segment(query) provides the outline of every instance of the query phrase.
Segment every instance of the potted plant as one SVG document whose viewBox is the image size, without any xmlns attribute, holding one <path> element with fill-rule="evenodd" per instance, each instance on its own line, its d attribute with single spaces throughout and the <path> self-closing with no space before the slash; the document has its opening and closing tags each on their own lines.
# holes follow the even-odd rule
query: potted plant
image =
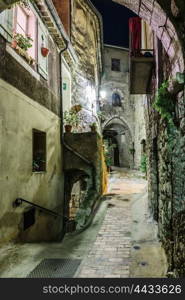
<svg viewBox="0 0 185 300">
<path fill-rule="evenodd" d="M 48 53 L 49 53 L 49 49 L 45 47 L 41 47 L 41 53 L 43 57 L 47 57 Z"/>
<path fill-rule="evenodd" d="M 97 130 L 97 124 L 94 122 L 88 126 L 91 128 L 91 132 L 96 132 Z"/>
<path fill-rule="evenodd" d="M 15 49 L 17 48 L 17 41 L 14 39 L 13 38 L 11 45 L 12 48 Z"/>
<path fill-rule="evenodd" d="M 69 111 L 65 111 L 64 114 L 64 123 L 65 131 L 67 132 L 71 132 L 73 127 L 77 128 L 80 122 L 80 120 L 79 111 L 82 109 L 81 105 L 76 105 L 72 107 Z"/>
</svg>

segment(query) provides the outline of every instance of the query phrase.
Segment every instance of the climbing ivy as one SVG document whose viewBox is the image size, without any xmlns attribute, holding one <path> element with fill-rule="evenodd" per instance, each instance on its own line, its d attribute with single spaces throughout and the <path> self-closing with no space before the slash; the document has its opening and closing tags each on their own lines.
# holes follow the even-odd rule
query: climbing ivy
<svg viewBox="0 0 185 300">
<path fill-rule="evenodd" d="M 160 113 L 161 117 L 167 121 L 167 125 L 171 125 L 171 124 L 173 121 L 173 116 L 174 108 L 175 108 L 173 99 L 169 91 L 168 92 L 169 82 L 167 81 L 165 81 L 161 86 L 158 91 L 157 96 L 154 103 L 154 108 Z"/>
<path fill-rule="evenodd" d="M 165 120 L 167 125 L 168 141 L 168 146 L 170 150 L 172 150 L 174 145 L 175 138 L 178 132 L 174 122 L 175 102 L 173 97 L 171 93 L 168 90 L 169 85 L 169 81 L 164 81 L 158 91 L 153 107 L 159 112 L 163 120 L 164 119 Z"/>
<path fill-rule="evenodd" d="M 141 160 L 140 171 L 146 174 L 147 170 L 147 158 L 146 154 L 143 154 L 141 158 Z"/>
</svg>

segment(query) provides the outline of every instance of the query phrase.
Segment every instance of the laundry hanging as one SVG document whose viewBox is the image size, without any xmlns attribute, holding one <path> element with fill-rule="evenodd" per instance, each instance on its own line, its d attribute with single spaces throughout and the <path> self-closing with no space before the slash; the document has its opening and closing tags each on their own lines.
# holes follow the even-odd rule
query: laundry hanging
<svg viewBox="0 0 185 300">
<path fill-rule="evenodd" d="M 141 18 L 137 17 L 134 17 L 129 19 L 129 26 L 130 34 L 131 42 L 130 40 L 131 48 L 131 55 L 135 56 L 142 55 L 140 54 L 141 46 Z"/>
</svg>

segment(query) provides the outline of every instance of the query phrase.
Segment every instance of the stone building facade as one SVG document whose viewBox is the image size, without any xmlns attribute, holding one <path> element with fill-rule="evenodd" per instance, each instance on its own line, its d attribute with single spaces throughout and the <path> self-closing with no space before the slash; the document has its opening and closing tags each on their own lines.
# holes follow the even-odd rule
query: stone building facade
<svg viewBox="0 0 185 300">
<path fill-rule="evenodd" d="M 102 19 L 100 15 L 90 1 L 74 0 L 76 1 L 72 1 L 72 16 L 71 37 L 71 41 L 77 54 L 79 60 L 78 65 L 75 71 L 73 85 L 73 97 L 72 102 L 74 103 L 78 102 L 82 105 L 84 113 L 84 125 L 89 123 L 96 122 L 97 104 L 99 93 L 99 89 L 101 77 L 102 69 L 102 50 L 103 44 L 102 37 L 103 39 L 102 26 Z M 83 130 L 87 131 L 89 130 L 86 126 Z"/>
<path fill-rule="evenodd" d="M 61 121 L 63 117 L 63 111 L 70 109 L 73 104 L 82 103 L 84 98 L 74 96 L 84 94 L 83 80 L 92 83 L 90 87 L 94 86 L 98 90 L 98 79 L 101 68 L 100 31 L 99 19 L 90 4 L 81 2 L 81 8 L 89 11 L 88 19 L 87 46 L 91 48 L 91 57 L 96 70 L 92 70 L 92 64 L 90 60 L 84 62 L 85 71 L 82 66 L 77 48 L 78 40 L 76 40 L 78 30 L 70 20 L 74 20 L 78 24 L 78 11 L 75 7 L 80 5 L 77 1 L 65 1 L 63 9 L 67 11 L 65 15 L 61 9 L 61 1 L 45 1 L 40 0 L 29 3 L 29 7 L 23 5 L 4 10 L 0 15 L 1 26 L 0 31 L 0 99 L 0 135 L 1 139 L 0 156 L 1 161 L 0 186 L 2 193 L 0 219 L 0 242 L 6 242 L 11 240 L 32 241 L 57 240 L 61 238 L 64 231 L 64 217 L 55 217 L 51 214 L 41 212 L 30 205 L 23 203 L 19 207 L 12 206 L 16 199 L 21 198 L 48 209 L 61 215 L 65 213 L 64 206 L 70 204 L 65 202 L 65 175 L 63 169 L 63 153 L 64 148 L 62 136 L 63 128 Z M 30 34 L 33 41 L 32 47 L 27 51 L 23 51 L 18 47 L 14 48 L 12 42 L 12 35 L 14 31 L 24 35 Z M 77 88 L 77 73 L 81 73 L 84 70 L 82 82 L 80 78 Z M 50 51 L 45 57 L 42 53 L 41 48 L 46 48 Z M 97 47 L 100 55 L 95 57 Z M 87 54 L 87 47 L 81 51 Z M 91 101 L 95 98 L 89 93 Z M 23 19 L 29 20 L 24 24 Z M 92 38 L 92 32 L 96 33 Z M 19 14 L 22 18 L 18 19 Z"/>
<path fill-rule="evenodd" d="M 113 164 L 121 167 L 139 168 L 141 163 L 142 149 L 141 141 L 146 139 L 145 121 L 144 114 L 144 108 L 143 103 L 146 96 L 138 95 L 131 95 L 129 87 L 129 49 L 108 45 L 104 45 L 104 70 L 101 83 L 100 102 L 100 110 L 103 116 L 103 121 L 102 128 L 105 138 L 111 139 L 112 143 L 116 145 L 116 147 L 113 152 Z"/>
</svg>

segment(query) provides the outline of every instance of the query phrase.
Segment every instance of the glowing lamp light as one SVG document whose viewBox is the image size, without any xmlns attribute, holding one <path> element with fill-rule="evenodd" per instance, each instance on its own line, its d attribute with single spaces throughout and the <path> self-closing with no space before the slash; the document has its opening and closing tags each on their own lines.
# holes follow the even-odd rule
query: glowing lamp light
<svg viewBox="0 0 185 300">
<path fill-rule="evenodd" d="M 92 101 L 96 100 L 96 95 L 95 91 L 91 86 L 87 86 L 86 89 L 86 95 L 89 100 Z"/>
<path fill-rule="evenodd" d="M 103 89 L 101 92 L 100 90 L 100 95 L 102 99 L 105 99 L 106 97 L 106 93 Z"/>
</svg>

